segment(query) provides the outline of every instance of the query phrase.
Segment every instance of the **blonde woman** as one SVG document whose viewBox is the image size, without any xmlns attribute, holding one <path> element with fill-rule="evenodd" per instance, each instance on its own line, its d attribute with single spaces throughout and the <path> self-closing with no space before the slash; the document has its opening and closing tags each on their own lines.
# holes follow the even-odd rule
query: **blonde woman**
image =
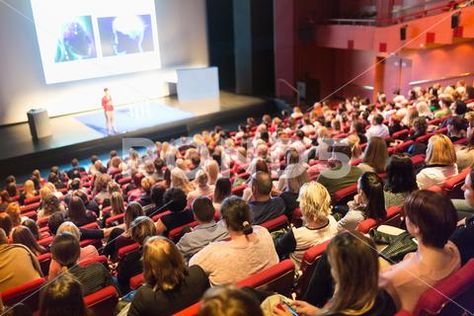
<svg viewBox="0 0 474 316">
<path fill-rule="evenodd" d="M 304 225 L 298 228 L 294 228 L 278 239 L 276 246 L 277 251 L 280 257 L 286 257 L 288 254 L 295 264 L 299 267 L 305 251 L 312 247 L 329 239 L 336 235 L 338 231 L 337 222 L 331 214 L 331 198 L 329 193 L 324 186 L 316 182 L 311 182 L 302 186 L 300 191 L 299 198 L 300 208 L 302 212 Z"/>
<path fill-rule="evenodd" d="M 458 174 L 458 168 L 456 162 L 456 154 L 453 143 L 451 141 L 446 135 L 441 134 L 437 134 L 432 136 L 429 140 L 425 159 L 426 167 L 417 174 L 416 180 L 420 190 L 429 188 L 434 185 L 438 185 L 444 182 L 448 178 Z"/>
<path fill-rule="evenodd" d="M 195 181 L 196 189 L 188 194 L 187 195 L 188 207 L 191 207 L 195 199 L 202 196 L 206 197 L 210 196 L 214 194 L 215 185 L 209 185 L 209 178 L 208 174 L 204 171 L 200 169 L 197 173 Z"/>
<path fill-rule="evenodd" d="M 190 182 L 185 173 L 182 169 L 181 169 L 177 167 L 171 171 L 171 188 L 178 188 L 182 189 L 185 193 L 186 195 L 195 189 L 194 188 L 193 186 Z"/>
<path fill-rule="evenodd" d="M 370 138 L 363 157 L 362 162 L 357 166 L 364 172 L 373 172 L 380 173 L 385 172 L 386 164 L 388 157 L 388 152 L 386 142 L 384 138 L 377 137 Z"/>
<path fill-rule="evenodd" d="M 124 203 L 123 196 L 120 192 L 113 192 L 111 196 L 111 216 L 115 216 L 121 214 L 125 212 L 125 207 Z"/>
<path fill-rule="evenodd" d="M 210 160 L 206 162 L 205 168 L 207 173 L 209 177 L 209 185 L 215 185 L 219 176 L 220 172 L 219 168 L 219 164 L 214 160 Z"/>
<path fill-rule="evenodd" d="M 20 203 L 23 204 L 26 199 L 29 199 L 34 197 L 37 195 L 37 191 L 36 191 L 34 182 L 31 180 L 27 180 L 24 184 L 23 191 L 20 196 Z"/>
</svg>

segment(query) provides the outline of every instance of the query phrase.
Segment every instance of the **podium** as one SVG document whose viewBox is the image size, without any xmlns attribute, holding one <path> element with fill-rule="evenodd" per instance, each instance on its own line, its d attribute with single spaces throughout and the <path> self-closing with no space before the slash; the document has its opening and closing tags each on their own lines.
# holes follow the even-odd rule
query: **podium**
<svg viewBox="0 0 474 316">
<path fill-rule="evenodd" d="M 51 127 L 50 122 L 49 116 L 47 110 L 42 108 L 38 108 L 36 109 L 32 109 L 27 112 L 28 121 L 31 134 L 32 138 L 36 140 L 47 137 L 52 135 Z"/>
<path fill-rule="evenodd" d="M 184 68 L 176 70 L 176 75 L 171 80 L 167 80 L 169 87 L 170 94 L 177 94 L 179 101 L 183 102 L 214 99 L 219 99 L 219 82 L 218 67 L 204 67 L 202 68 Z"/>
</svg>

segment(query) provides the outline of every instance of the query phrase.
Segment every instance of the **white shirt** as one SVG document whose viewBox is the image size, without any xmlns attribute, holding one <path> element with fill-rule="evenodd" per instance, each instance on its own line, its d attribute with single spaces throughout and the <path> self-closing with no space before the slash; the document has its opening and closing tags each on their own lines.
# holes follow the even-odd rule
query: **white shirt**
<svg viewBox="0 0 474 316">
<path fill-rule="evenodd" d="M 383 124 L 379 124 L 381 125 L 372 125 L 366 132 L 366 136 L 369 141 L 371 137 L 379 137 L 384 138 L 390 136 L 389 130 L 387 126 Z"/>
<path fill-rule="evenodd" d="M 418 186 L 420 190 L 427 189 L 432 186 L 441 184 L 448 178 L 458 174 L 458 168 L 456 164 L 449 166 L 445 166 L 427 167 L 423 169 L 417 174 L 416 179 Z"/>
<path fill-rule="evenodd" d="M 332 215 L 328 217 L 329 220 L 328 225 L 318 229 L 309 229 L 304 226 L 297 228 L 293 228 L 293 231 L 296 243 L 296 248 L 294 252 L 290 254 L 290 257 L 297 267 L 301 264 L 305 251 L 312 247 L 325 241 L 330 239 L 336 235 L 338 231 L 338 225 L 336 221 Z"/>
</svg>

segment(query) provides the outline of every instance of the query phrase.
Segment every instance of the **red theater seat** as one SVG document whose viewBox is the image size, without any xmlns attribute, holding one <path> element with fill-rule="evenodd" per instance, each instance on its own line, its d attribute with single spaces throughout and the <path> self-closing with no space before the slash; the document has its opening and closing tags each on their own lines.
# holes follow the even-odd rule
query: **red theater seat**
<svg viewBox="0 0 474 316">
<path fill-rule="evenodd" d="M 271 219 L 259 225 L 268 229 L 268 231 L 272 232 L 288 226 L 288 219 L 286 215 L 280 215 L 280 216 L 273 219 Z"/>
<path fill-rule="evenodd" d="M 110 217 L 106 219 L 106 227 L 109 227 L 113 224 L 111 223 L 118 222 L 120 224 L 122 224 L 124 221 L 124 217 L 125 213 L 123 213 L 113 216 Z"/>
<path fill-rule="evenodd" d="M 370 230 L 371 229 L 377 227 L 378 225 L 385 224 L 398 227 L 400 223 L 399 222 L 400 217 L 401 213 L 401 207 L 397 206 L 394 206 L 387 209 L 387 217 L 385 220 L 378 222 L 374 219 L 370 218 L 363 221 L 357 226 L 357 230 L 365 234 L 369 232 Z"/>
<path fill-rule="evenodd" d="M 195 221 L 189 223 L 175 228 L 170 231 L 168 237 L 171 240 L 175 242 L 178 242 L 180 238 L 181 238 L 183 234 L 183 230 L 187 227 L 193 228 L 199 224 L 199 222 Z"/>
<path fill-rule="evenodd" d="M 171 211 L 167 210 L 168 211 L 165 211 L 161 213 L 154 215 L 152 218 L 153 221 L 156 222 L 163 216 L 171 214 Z"/>
<path fill-rule="evenodd" d="M 413 314 L 414 316 L 429 315 L 451 316 L 452 315 L 471 315 L 474 310 L 474 259 L 471 259 L 468 263 L 455 273 L 439 282 L 433 287 L 424 292 L 418 301 Z"/>
<path fill-rule="evenodd" d="M 34 203 L 36 203 L 40 201 L 41 200 L 41 196 L 40 195 L 36 195 L 38 196 L 35 196 L 31 198 L 25 199 L 24 204 L 27 205 Z"/>
<path fill-rule="evenodd" d="M 85 267 L 92 264 L 96 263 L 100 263 L 103 264 L 108 270 L 108 262 L 107 257 L 103 256 L 97 256 L 95 257 L 87 258 L 83 260 L 82 259 L 79 263 L 80 266 Z"/>
<path fill-rule="evenodd" d="M 135 243 L 122 247 L 117 251 L 119 261 L 120 260 L 121 260 L 129 253 L 138 250 L 140 246 L 138 243 Z"/>
<path fill-rule="evenodd" d="M 286 296 L 290 295 L 294 280 L 295 274 L 295 265 L 290 259 L 286 259 L 275 265 L 259 273 L 252 275 L 241 281 L 236 285 L 239 287 L 250 287 L 261 290 L 275 292 L 279 293 Z"/>
<path fill-rule="evenodd" d="M 40 289 L 46 281 L 44 278 L 38 278 L 40 279 L 33 280 L 16 287 L 3 292 L 0 295 L 2 299 L 4 305 L 9 306 L 13 306 L 16 304 L 21 302 L 28 306 L 32 311 L 36 311 L 38 308 Z"/>
<path fill-rule="evenodd" d="M 407 129 L 406 129 L 393 133 L 392 138 L 395 139 L 402 139 L 402 140 L 404 139 L 408 136 L 409 132 L 409 130 Z"/>
<path fill-rule="evenodd" d="M 341 204 L 346 203 L 352 199 L 357 192 L 357 182 L 335 192 L 334 193 L 332 199 L 333 204 Z"/>
<path fill-rule="evenodd" d="M 49 269 L 52 258 L 52 254 L 50 253 L 47 253 L 37 256 L 37 259 L 40 265 L 43 275 L 46 276 L 49 274 Z"/>
<path fill-rule="evenodd" d="M 21 206 L 20 209 L 20 213 L 22 214 L 31 211 L 35 211 L 39 208 L 41 203 L 39 202 L 34 202 L 36 203 L 31 203 L 27 205 Z"/>
<path fill-rule="evenodd" d="M 300 267 L 301 276 L 299 278 L 295 289 L 296 293 L 300 296 L 305 292 L 317 263 L 318 260 L 324 252 L 328 245 L 330 241 L 330 239 L 320 244 L 314 246 L 307 250 L 304 254 Z"/>
<path fill-rule="evenodd" d="M 183 310 L 173 315 L 176 316 L 193 316 L 197 315 L 200 309 L 200 307 L 201 303 L 199 302 L 195 304 L 194 304 Z"/>
<path fill-rule="evenodd" d="M 238 196 L 242 197 L 244 191 L 247 187 L 247 185 L 245 184 L 241 184 L 243 185 L 240 185 L 236 187 L 232 188 L 232 194 Z"/>
<path fill-rule="evenodd" d="M 93 315 L 108 316 L 112 316 L 116 314 L 115 310 L 117 305 L 119 296 L 114 286 L 109 286 L 83 298 L 86 305 L 91 311 Z"/>
<path fill-rule="evenodd" d="M 448 197 L 452 199 L 462 199 L 464 198 L 464 194 L 461 188 L 463 185 L 465 181 L 466 176 L 470 173 L 471 169 L 467 168 L 462 171 L 462 172 L 455 176 L 449 178 L 445 180 L 443 184 L 443 188 Z"/>
<path fill-rule="evenodd" d="M 145 280 L 144 279 L 144 273 L 137 275 L 130 278 L 130 287 L 132 290 L 136 290 L 137 289 L 143 284 Z"/>
</svg>

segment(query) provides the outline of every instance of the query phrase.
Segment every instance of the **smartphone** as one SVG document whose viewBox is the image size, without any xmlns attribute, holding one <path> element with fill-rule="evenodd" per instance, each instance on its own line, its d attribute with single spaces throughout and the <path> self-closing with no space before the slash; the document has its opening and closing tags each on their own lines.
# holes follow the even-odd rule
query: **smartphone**
<svg viewBox="0 0 474 316">
<path fill-rule="evenodd" d="M 290 303 L 284 300 L 282 300 L 281 303 L 282 304 L 286 306 L 287 306 L 288 309 L 293 316 L 299 316 L 295 309 L 290 305 Z"/>
</svg>

